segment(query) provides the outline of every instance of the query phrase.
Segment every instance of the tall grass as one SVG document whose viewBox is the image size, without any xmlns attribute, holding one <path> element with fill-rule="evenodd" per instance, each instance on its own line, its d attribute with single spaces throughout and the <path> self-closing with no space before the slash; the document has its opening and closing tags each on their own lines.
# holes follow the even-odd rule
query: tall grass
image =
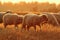
<svg viewBox="0 0 60 40">
<path fill-rule="evenodd" d="M 12 26 L 9 25 L 9 26 L 7 26 L 7 28 L 4 28 L 3 24 L 0 25 L 0 28 L 1 30 L 0 30 L 0 40 L 60 40 L 60 27 L 57 26 L 56 27 L 48 24 L 41 25 L 41 29 L 40 29 L 40 27 L 38 26 L 36 28 L 37 31 L 34 31 L 34 28 L 32 27 L 30 28 L 30 31 L 25 31 L 23 30 L 23 31 L 20 31 L 21 28 L 21 25 L 20 24 L 17 30 L 15 29 L 15 27 L 12 25 Z M 40 30 L 42 30 L 40 31 Z"/>
</svg>

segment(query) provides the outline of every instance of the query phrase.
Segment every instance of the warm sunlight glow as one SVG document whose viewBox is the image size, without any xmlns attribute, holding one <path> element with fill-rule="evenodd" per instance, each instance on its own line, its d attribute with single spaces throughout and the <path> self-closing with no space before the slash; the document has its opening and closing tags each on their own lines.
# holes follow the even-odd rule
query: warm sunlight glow
<svg viewBox="0 0 60 40">
<path fill-rule="evenodd" d="M 34 1 L 41 2 L 46 2 L 53 3 L 60 4 L 60 0 L 0 0 L 2 3 L 7 2 L 17 3 L 22 1 L 29 2 L 36 2 Z"/>
</svg>

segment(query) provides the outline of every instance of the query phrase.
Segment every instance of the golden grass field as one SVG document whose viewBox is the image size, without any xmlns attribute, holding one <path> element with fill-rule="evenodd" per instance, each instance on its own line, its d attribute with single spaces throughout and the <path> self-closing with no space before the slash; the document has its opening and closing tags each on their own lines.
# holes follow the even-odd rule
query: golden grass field
<svg viewBox="0 0 60 40">
<path fill-rule="evenodd" d="M 35 32 L 33 26 L 32 28 L 31 26 L 30 31 L 21 30 L 23 31 L 19 30 L 21 29 L 21 25 L 19 25 L 18 29 L 15 29 L 14 25 L 8 25 L 7 28 L 4 28 L 3 24 L 0 24 L 0 40 L 60 40 L 60 27 L 57 26 L 55 27 L 51 25 L 45 24 L 40 27 L 42 27 L 40 31 L 40 29 L 37 25 L 37 28 Z"/>
</svg>

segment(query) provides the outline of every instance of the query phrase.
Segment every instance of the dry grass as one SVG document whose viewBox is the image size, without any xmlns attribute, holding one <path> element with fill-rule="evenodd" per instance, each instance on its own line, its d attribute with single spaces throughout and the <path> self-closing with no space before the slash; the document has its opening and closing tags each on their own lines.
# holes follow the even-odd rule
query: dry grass
<svg viewBox="0 0 60 40">
<path fill-rule="evenodd" d="M 42 27 L 40 32 L 40 29 L 37 25 L 37 30 L 35 31 L 33 31 L 33 28 L 30 28 L 30 31 L 23 31 L 25 30 L 21 31 L 20 32 L 21 27 L 20 29 L 21 25 L 19 25 L 20 27 L 16 30 L 14 26 L 13 25 L 11 26 L 7 26 L 7 28 L 4 28 L 2 23 L 1 25 L 0 23 L 0 40 L 60 40 L 60 27 L 55 26 L 57 27 L 55 27 L 51 25 L 46 24 L 45 23 Z"/>
</svg>

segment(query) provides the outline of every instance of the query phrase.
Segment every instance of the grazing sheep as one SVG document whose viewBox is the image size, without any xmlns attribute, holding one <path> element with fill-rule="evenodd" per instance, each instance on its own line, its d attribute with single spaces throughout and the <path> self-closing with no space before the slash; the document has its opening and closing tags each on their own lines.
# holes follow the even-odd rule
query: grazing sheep
<svg viewBox="0 0 60 40">
<path fill-rule="evenodd" d="M 5 27 L 8 25 L 15 25 L 16 28 L 18 24 L 22 23 L 23 19 L 23 16 L 22 16 L 15 14 L 5 14 L 3 17 L 4 28 Z"/>
<path fill-rule="evenodd" d="M 42 14 L 40 15 L 41 19 L 40 19 L 41 22 L 39 23 L 43 23 L 44 21 L 49 24 L 53 25 L 54 26 L 59 26 L 60 24 L 60 14 L 53 13 L 49 14 L 50 13 L 44 13 L 46 14 Z M 49 20 L 47 21 L 45 21 L 47 19 Z M 43 15 L 44 17 L 42 18 Z M 45 20 L 41 20 L 43 19 Z M 45 17 L 45 19 L 44 18 Z"/>
<path fill-rule="evenodd" d="M 6 12 L 0 12 L 0 23 L 3 23 L 3 19 L 2 19 L 5 13 Z"/>
<path fill-rule="evenodd" d="M 28 31 L 30 27 L 33 26 L 36 31 L 36 25 L 40 26 L 40 22 L 38 21 L 40 21 L 40 17 L 38 15 L 34 14 L 26 14 L 24 17 L 23 21 L 22 30 L 24 28 L 26 31 L 26 25 L 27 27 Z"/>
</svg>

